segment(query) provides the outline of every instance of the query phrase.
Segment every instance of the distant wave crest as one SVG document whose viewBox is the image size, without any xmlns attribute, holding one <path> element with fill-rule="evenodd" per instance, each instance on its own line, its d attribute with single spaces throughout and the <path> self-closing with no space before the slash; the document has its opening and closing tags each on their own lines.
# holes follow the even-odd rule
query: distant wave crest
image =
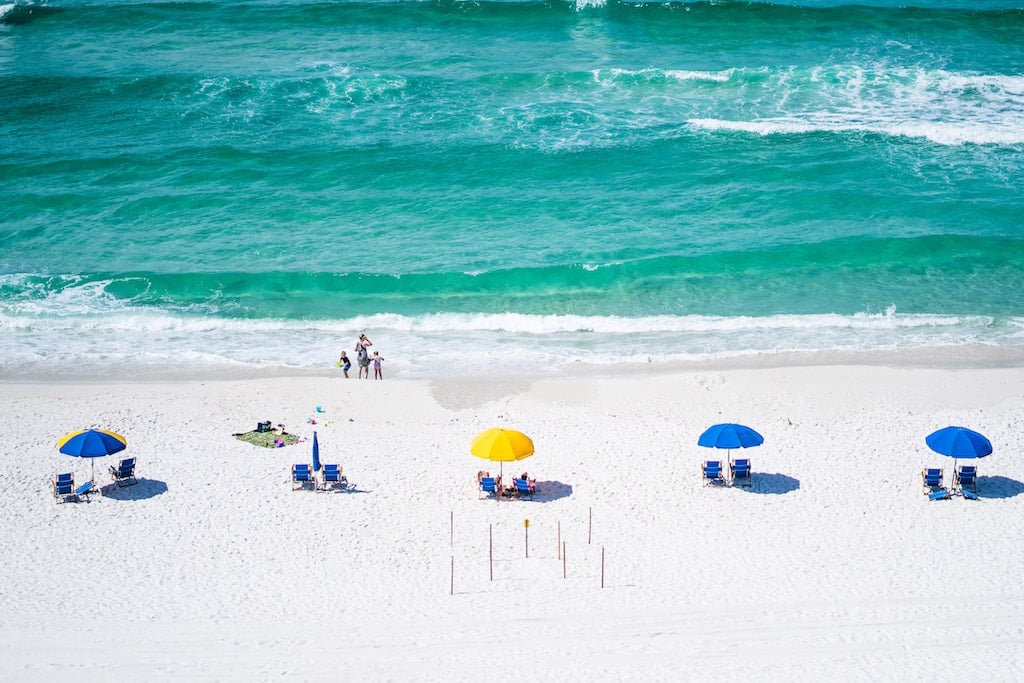
<svg viewBox="0 0 1024 683">
<path fill-rule="evenodd" d="M 862 132 L 927 139 L 941 145 L 976 144 L 1014 145 L 1024 143 L 1024 77 L 993 74 L 969 74 L 944 71 L 893 69 L 881 65 L 873 69 L 854 67 L 818 69 L 802 73 L 759 74 L 755 81 L 761 80 L 760 90 L 775 94 L 776 100 L 806 102 L 800 107 L 789 105 L 784 113 L 772 115 L 756 110 L 738 112 L 733 118 L 698 117 L 688 120 L 690 126 L 711 130 L 730 130 L 765 135 L 823 132 Z"/>
</svg>

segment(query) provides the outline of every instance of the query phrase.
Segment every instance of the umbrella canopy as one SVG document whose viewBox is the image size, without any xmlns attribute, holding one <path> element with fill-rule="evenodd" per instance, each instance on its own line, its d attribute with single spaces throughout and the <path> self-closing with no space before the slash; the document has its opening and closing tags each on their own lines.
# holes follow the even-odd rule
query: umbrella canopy
<svg viewBox="0 0 1024 683">
<path fill-rule="evenodd" d="M 472 455 L 483 459 L 502 463 L 521 460 L 534 454 L 534 445 L 529 436 L 515 430 L 494 427 L 479 433 L 471 442 L 470 451 Z"/>
<path fill-rule="evenodd" d="M 711 426 L 701 434 L 698 440 L 698 445 L 711 448 L 728 449 L 754 447 L 762 444 L 764 440 L 760 434 L 747 426 L 731 423 L 725 423 Z"/>
<path fill-rule="evenodd" d="M 926 437 L 926 444 L 935 452 L 957 459 L 962 458 L 969 459 L 985 457 L 994 451 L 989 440 L 979 433 L 964 427 L 956 426 L 949 426 L 934 432 Z"/>
<path fill-rule="evenodd" d="M 127 446 L 125 437 L 111 431 L 90 429 L 81 430 L 67 434 L 58 441 L 58 448 L 61 453 L 76 457 L 101 457 L 125 450 Z"/>
<path fill-rule="evenodd" d="M 125 450 L 127 446 L 125 437 L 111 431 L 88 429 L 70 433 L 61 438 L 57 445 L 60 453 L 76 457 L 90 458 L 94 479 L 94 465 L 92 459 L 98 457 L 102 457 Z"/>
<path fill-rule="evenodd" d="M 313 471 L 319 471 L 321 468 L 319 453 L 319 447 L 318 442 L 317 433 L 315 430 L 314 433 L 312 448 L 312 459 Z"/>
</svg>

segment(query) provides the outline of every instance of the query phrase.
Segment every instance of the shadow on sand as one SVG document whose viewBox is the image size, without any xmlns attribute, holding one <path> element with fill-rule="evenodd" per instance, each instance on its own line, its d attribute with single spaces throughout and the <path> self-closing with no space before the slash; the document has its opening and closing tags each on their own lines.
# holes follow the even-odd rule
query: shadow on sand
<svg viewBox="0 0 1024 683">
<path fill-rule="evenodd" d="M 800 488 L 800 484 L 799 480 L 790 476 L 779 473 L 766 473 L 754 472 L 752 478 L 752 486 L 744 489 L 753 493 L 764 494 L 785 494 L 796 490 Z"/>
<path fill-rule="evenodd" d="M 334 487 L 327 489 L 318 489 L 316 493 L 340 494 L 344 495 L 351 494 L 362 494 L 369 493 L 368 490 L 359 488 L 355 483 L 348 483 L 344 488 L 338 487 Z"/>
<path fill-rule="evenodd" d="M 540 502 L 548 502 L 570 496 L 573 490 L 571 485 L 556 481 L 542 481 L 538 480 L 536 487 L 536 491 L 533 497 L 533 501 Z"/>
<path fill-rule="evenodd" d="M 118 500 L 140 500 L 154 497 L 165 493 L 168 489 L 166 483 L 162 481 L 142 478 L 138 478 L 138 483 L 130 486 L 119 487 L 116 483 L 112 483 L 105 486 L 101 489 L 103 497 Z"/>
<path fill-rule="evenodd" d="M 1001 476 L 977 476 L 977 491 L 979 498 L 990 499 L 1010 498 L 1024 493 L 1024 483 L 1016 480 Z"/>
</svg>

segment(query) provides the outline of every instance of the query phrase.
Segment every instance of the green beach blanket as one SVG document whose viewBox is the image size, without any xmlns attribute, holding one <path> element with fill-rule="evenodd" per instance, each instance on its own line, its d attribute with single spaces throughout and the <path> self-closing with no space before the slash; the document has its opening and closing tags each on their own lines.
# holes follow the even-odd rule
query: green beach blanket
<svg viewBox="0 0 1024 683">
<path fill-rule="evenodd" d="M 286 446 L 297 444 L 299 439 L 296 435 L 285 433 L 278 435 L 272 431 L 264 432 L 251 431 L 249 432 L 232 434 L 235 438 L 257 446 L 268 448 L 274 448 L 279 447 L 278 442 L 282 442 Z"/>
</svg>

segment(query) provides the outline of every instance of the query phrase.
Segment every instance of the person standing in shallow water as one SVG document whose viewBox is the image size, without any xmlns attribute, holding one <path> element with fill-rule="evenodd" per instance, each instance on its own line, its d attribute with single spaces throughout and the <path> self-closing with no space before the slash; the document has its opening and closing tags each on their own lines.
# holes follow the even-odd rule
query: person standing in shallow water
<svg viewBox="0 0 1024 683">
<path fill-rule="evenodd" d="M 363 332 L 360 336 L 355 348 L 357 355 L 357 362 L 359 366 L 358 378 L 369 378 L 370 374 L 369 369 L 369 357 L 367 349 L 372 343 Z"/>
<path fill-rule="evenodd" d="M 379 352 L 375 351 L 373 355 L 373 359 L 374 375 L 375 379 L 382 379 L 382 363 L 384 359 L 383 357 L 379 355 Z"/>
<path fill-rule="evenodd" d="M 349 378 L 348 372 L 351 366 L 351 362 L 344 350 L 342 350 L 340 355 L 339 364 L 341 367 L 345 378 Z"/>
</svg>

